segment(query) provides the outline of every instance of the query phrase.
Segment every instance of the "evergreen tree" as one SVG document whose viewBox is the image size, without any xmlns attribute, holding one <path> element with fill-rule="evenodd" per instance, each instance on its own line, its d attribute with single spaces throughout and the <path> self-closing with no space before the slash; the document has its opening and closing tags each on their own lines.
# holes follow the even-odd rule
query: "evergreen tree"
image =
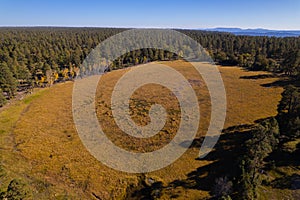
<svg viewBox="0 0 300 200">
<path fill-rule="evenodd" d="M 300 70 L 300 50 L 293 50 L 295 51 L 288 52 L 285 59 L 284 58 L 283 64 L 284 68 L 284 72 L 289 75 L 298 75 Z"/>
<path fill-rule="evenodd" d="M 15 93 L 17 85 L 16 79 L 14 78 L 12 73 L 8 67 L 6 63 L 1 63 L 0 66 L 0 88 L 4 91 L 2 92 L 6 92 L 7 96 L 9 99 L 13 97 Z"/>
<path fill-rule="evenodd" d="M 276 119 L 272 117 L 264 120 L 259 123 L 257 127 L 253 132 L 252 138 L 248 140 L 246 144 L 247 150 L 241 161 L 240 167 L 241 171 L 240 185 L 242 198 L 248 200 L 257 199 L 257 188 L 261 185 L 262 179 L 261 172 L 263 169 L 265 164 L 264 159 L 276 148 L 278 143 L 279 127 Z"/>
<path fill-rule="evenodd" d="M 281 133 L 282 136 L 289 140 L 293 138 L 299 138 L 300 136 L 300 122 L 299 118 L 300 114 L 300 90 L 296 87 L 292 85 L 288 85 L 282 94 L 282 100 L 281 100 L 279 105 L 278 106 L 278 115 L 277 117 L 280 125 Z"/>
<path fill-rule="evenodd" d="M 0 91 L 0 107 L 4 106 L 6 103 L 6 99 L 4 95 L 3 96 L 3 92 L 1 88 Z"/>
</svg>

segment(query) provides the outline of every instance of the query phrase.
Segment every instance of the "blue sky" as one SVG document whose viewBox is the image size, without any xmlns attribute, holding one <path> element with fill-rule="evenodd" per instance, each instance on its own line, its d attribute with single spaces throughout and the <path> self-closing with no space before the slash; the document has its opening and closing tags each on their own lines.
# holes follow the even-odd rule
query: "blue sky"
<svg viewBox="0 0 300 200">
<path fill-rule="evenodd" d="M 204 0 L 150 0 L 152 1 L 142 0 L 123 1 L 105 0 L 44 0 L 0 0 L 0 26 L 89 26 L 112 27 L 153 27 L 176 28 L 200 28 L 223 27 L 257 28 L 280 29 L 295 29 L 300 30 L 300 0 Z"/>
</svg>

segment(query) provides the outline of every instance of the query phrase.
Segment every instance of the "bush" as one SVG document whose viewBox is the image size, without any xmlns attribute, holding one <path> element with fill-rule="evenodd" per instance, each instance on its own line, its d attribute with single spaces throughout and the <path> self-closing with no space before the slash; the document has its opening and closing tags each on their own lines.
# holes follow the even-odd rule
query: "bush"
<svg viewBox="0 0 300 200">
<path fill-rule="evenodd" d="M 212 191 L 215 196 L 218 197 L 225 197 L 229 195 L 232 191 L 233 182 L 232 184 L 231 180 L 230 182 L 226 176 L 225 177 L 221 177 L 216 179 L 215 184 Z"/>
</svg>

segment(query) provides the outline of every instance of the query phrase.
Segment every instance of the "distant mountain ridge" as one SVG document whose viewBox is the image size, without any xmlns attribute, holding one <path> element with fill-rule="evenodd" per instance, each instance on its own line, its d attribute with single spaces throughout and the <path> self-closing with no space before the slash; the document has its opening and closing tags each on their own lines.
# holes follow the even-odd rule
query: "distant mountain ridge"
<svg viewBox="0 0 300 200">
<path fill-rule="evenodd" d="M 240 35 L 259 36 L 266 36 L 273 37 L 271 36 L 278 37 L 296 37 L 300 36 L 300 30 L 272 30 L 260 28 L 254 29 L 250 29 L 232 28 L 226 28 L 220 27 L 218 28 L 201 29 L 199 30 L 211 31 L 222 32 L 226 32 L 231 33 L 236 35 Z"/>
</svg>

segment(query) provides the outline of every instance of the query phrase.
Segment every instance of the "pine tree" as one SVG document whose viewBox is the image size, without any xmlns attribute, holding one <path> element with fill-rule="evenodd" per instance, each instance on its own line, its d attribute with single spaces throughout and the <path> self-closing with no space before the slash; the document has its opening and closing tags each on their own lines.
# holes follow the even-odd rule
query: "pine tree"
<svg viewBox="0 0 300 200">
<path fill-rule="evenodd" d="M 6 103 L 6 99 L 4 95 L 3 96 L 3 92 L 1 88 L 0 91 L 0 107 L 4 106 Z"/>
<path fill-rule="evenodd" d="M 1 63 L 0 66 L 0 88 L 4 91 L 2 92 L 6 92 L 7 96 L 9 99 L 13 97 L 15 93 L 17 85 L 16 79 L 14 78 L 12 73 L 8 67 L 6 63 Z"/>
<path fill-rule="evenodd" d="M 272 117 L 264 120 L 259 123 L 257 127 L 253 132 L 253 137 L 246 142 L 247 152 L 243 157 L 240 165 L 241 173 L 240 183 L 241 189 L 241 194 L 242 198 L 248 200 L 257 199 L 258 195 L 257 192 L 257 188 L 261 185 L 262 181 L 261 171 L 263 170 L 265 164 L 264 159 L 277 147 L 278 141 L 277 139 L 279 134 L 279 127 L 276 119 Z"/>
<path fill-rule="evenodd" d="M 291 139 L 300 137 L 300 122 L 299 118 L 300 114 L 300 92 L 298 88 L 294 86 L 290 85 L 285 88 L 285 90 L 282 94 L 282 99 L 278 107 L 278 116 L 277 116 L 280 126 L 281 131 L 281 135 L 287 139 Z"/>
</svg>

